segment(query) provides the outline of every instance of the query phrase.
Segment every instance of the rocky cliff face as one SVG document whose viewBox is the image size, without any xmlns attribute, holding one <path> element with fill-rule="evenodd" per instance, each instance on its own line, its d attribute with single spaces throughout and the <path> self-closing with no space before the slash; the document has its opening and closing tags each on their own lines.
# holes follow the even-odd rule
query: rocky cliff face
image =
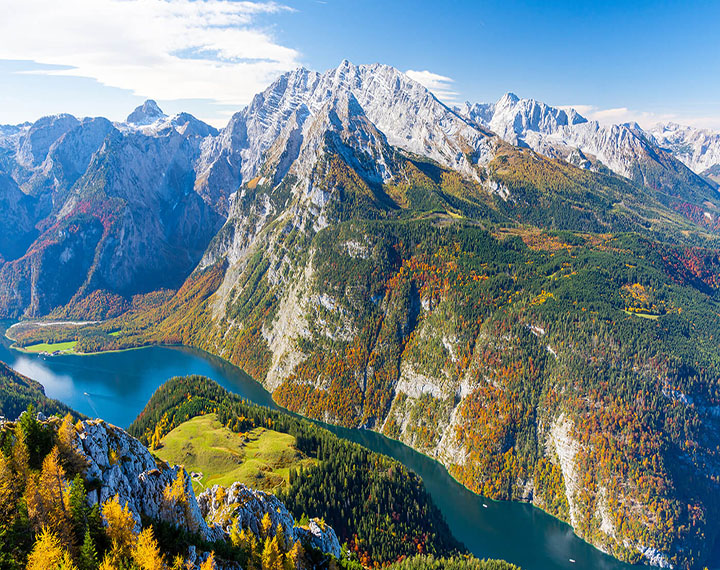
<svg viewBox="0 0 720 570">
<path fill-rule="evenodd" d="M 14 225 L 0 236 L 0 252 L 5 262 L 0 269 L 0 313 L 7 316 L 40 315 L 99 290 L 122 303 L 121 299 L 167 287 L 178 287 L 196 265 L 207 245 L 224 220 L 228 196 L 222 190 L 204 194 L 196 189 L 196 166 L 203 152 L 203 141 L 218 131 L 185 113 L 168 118 L 153 104 L 149 103 L 133 113 L 127 123 L 113 124 L 103 118 L 79 119 L 66 115 L 44 118 L 32 125 L 4 130 L 0 142 L 3 152 L 0 161 L 0 215 Z"/>
<path fill-rule="evenodd" d="M 715 190 L 631 125 L 603 127 L 576 114 L 508 95 L 496 104 L 451 111 L 424 88 L 388 66 L 355 66 L 347 62 L 323 74 L 301 69 L 282 76 L 217 134 L 188 118 L 159 116 L 151 106 L 138 111 L 137 122 L 115 125 L 66 196 L 57 219 L 24 255 L 0 269 L 0 311 L 38 315 L 74 296 L 100 288 L 127 294 L 145 287 L 169 285 L 199 262 L 184 292 L 162 314 L 150 339 L 194 344 L 243 366 L 292 410 L 335 423 L 378 430 L 442 461 L 468 488 L 495 498 L 530 500 L 573 524 L 582 537 L 627 559 L 695 556 L 711 503 L 694 495 L 663 461 L 685 466 L 705 484 L 717 467 L 709 432 L 691 431 L 704 423 L 698 409 L 658 400 L 663 380 L 694 386 L 711 405 L 715 402 L 703 371 L 689 366 L 708 355 L 680 351 L 666 331 L 685 330 L 699 351 L 714 342 L 697 327 L 717 315 L 713 300 L 687 301 L 700 281 L 707 296 L 715 289 L 713 254 L 687 250 L 674 256 L 655 249 L 658 237 L 677 243 L 718 229 L 682 218 L 673 208 L 687 205 L 712 217 L 720 211 Z M 213 517 L 240 510 L 238 503 L 214 493 L 201 500 L 203 512 Z M 33 127 L 23 126 L 2 135 L 20 150 Z M 660 511 L 678 513 L 671 539 Z M 627 291 L 643 291 L 641 308 L 626 304 Z M 23 150 L 22 168 L 31 169 L 36 154 Z M 198 292 L 208 273 L 221 284 Z M 58 133 L 78 127 L 71 120 L 59 119 Z M 698 442 L 676 432 L 676 423 L 686 425 Z M 629 231 L 652 239 L 654 246 L 622 234 Z M 232 496 L 257 501 L 238 486 Z M 633 347 L 660 334 L 660 344 Z M 42 153 L 44 138 L 36 136 L 35 147 Z M 598 387 L 599 378 L 616 384 Z"/>
<path fill-rule="evenodd" d="M 198 502 L 201 512 L 205 519 L 217 525 L 229 534 L 233 525 L 237 524 L 238 529 L 248 529 L 258 536 L 262 535 L 261 521 L 266 514 L 270 517 L 273 529 L 282 526 L 287 545 L 297 541 L 339 558 L 340 554 L 340 545 L 334 530 L 318 519 L 311 519 L 306 527 L 299 526 L 285 506 L 273 495 L 247 487 L 243 484 L 236 482 L 226 489 L 216 485 L 199 495 Z"/>
<path fill-rule="evenodd" d="M 670 151 L 687 166 L 695 172 L 706 176 L 720 183 L 719 171 L 720 167 L 720 133 L 708 130 L 679 125 L 675 123 L 659 124 L 648 131 L 657 145 Z"/>
</svg>

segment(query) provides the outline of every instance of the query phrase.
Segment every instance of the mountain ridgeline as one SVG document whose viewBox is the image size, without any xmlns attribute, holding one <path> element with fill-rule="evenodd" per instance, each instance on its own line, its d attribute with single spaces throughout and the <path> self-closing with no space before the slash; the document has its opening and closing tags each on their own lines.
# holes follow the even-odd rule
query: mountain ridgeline
<svg viewBox="0 0 720 570">
<path fill-rule="evenodd" d="M 13 220 L 13 239 L 0 242 L 0 315 L 103 321 L 80 326 L 25 327 L 14 335 L 18 345 L 74 340 L 76 351 L 88 352 L 158 343 L 180 343 L 205 349 L 245 368 L 288 409 L 328 422 L 380 431 L 440 460 L 467 488 L 493 498 L 529 501 L 571 524 L 580 537 L 624 560 L 687 568 L 702 567 L 712 551 L 720 521 L 718 444 L 720 287 L 720 199 L 711 175 L 712 152 L 697 158 L 688 147 L 631 125 L 601 126 L 575 113 L 508 95 L 495 104 L 449 109 L 423 87 L 391 67 L 345 63 L 323 74 L 301 69 L 282 76 L 218 131 L 185 114 L 169 118 L 149 102 L 120 124 L 61 116 L 1 131 L 2 217 Z"/>
</svg>

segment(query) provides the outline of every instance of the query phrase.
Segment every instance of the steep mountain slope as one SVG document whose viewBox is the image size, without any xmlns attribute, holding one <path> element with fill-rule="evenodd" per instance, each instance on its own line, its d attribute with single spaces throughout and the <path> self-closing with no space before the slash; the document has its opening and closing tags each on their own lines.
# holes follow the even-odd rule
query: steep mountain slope
<svg viewBox="0 0 720 570">
<path fill-rule="evenodd" d="M 68 115 L 47 118 L 9 133 L 0 141 L 4 149 L 4 166 L 9 174 L 0 176 L 2 195 L 0 202 L 4 219 L 14 223 L 0 239 L 0 253 L 7 263 L 0 267 L 0 314 L 8 316 L 39 315 L 72 301 L 79 302 L 91 295 L 105 300 L 106 308 L 98 316 L 110 314 L 129 303 L 131 296 L 180 285 L 197 263 L 207 245 L 223 222 L 228 199 L 221 191 L 212 196 L 197 193 L 195 166 L 202 153 L 202 141 L 218 132 L 187 114 L 167 117 L 150 101 L 132 113 L 128 123 L 114 125 L 103 118 L 78 120 Z"/>
<path fill-rule="evenodd" d="M 19 374 L 10 368 L 4 363 L 0 361 L 0 415 L 9 420 L 14 420 L 31 405 L 39 412 L 48 415 L 59 413 L 63 414 L 69 412 L 69 408 L 60 402 L 51 399 L 46 396 L 43 386 L 37 382 Z"/>
<path fill-rule="evenodd" d="M 0 458 L 0 486 L 2 490 L 0 548 L 0 563 L 5 568 L 58 568 L 53 559 L 65 558 L 65 566 L 97 567 L 101 559 L 104 565 L 135 569 L 146 568 L 151 561 L 154 568 L 167 568 L 172 557 L 179 556 L 184 568 L 199 568 L 213 550 L 219 556 L 216 565 L 203 567 L 234 569 L 259 564 L 262 550 L 275 549 L 275 556 L 285 568 L 303 568 L 317 564 L 321 565 L 341 556 L 340 544 L 333 529 L 319 519 L 296 521 L 283 503 L 274 496 L 236 483 L 226 489 L 215 485 L 196 498 L 189 475 L 182 466 L 172 466 L 154 457 L 146 447 L 126 432 L 99 419 L 79 421 L 73 425 L 72 415 L 37 420 L 26 413 L 18 422 L 0 422 L 0 438 L 3 448 Z M 39 390 L 38 406 L 44 397 Z M 68 409 L 60 407 L 56 411 L 65 413 Z"/>
</svg>

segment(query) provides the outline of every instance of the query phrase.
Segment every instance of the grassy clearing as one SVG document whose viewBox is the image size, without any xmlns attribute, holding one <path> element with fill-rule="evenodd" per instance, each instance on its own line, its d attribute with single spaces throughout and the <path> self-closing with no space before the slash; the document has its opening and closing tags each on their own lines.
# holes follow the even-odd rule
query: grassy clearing
<svg viewBox="0 0 720 570">
<path fill-rule="evenodd" d="M 215 484 L 226 486 L 238 481 L 251 487 L 271 492 L 287 484 L 290 468 L 311 465 L 315 460 L 307 458 L 295 448 L 295 437 L 261 427 L 242 434 L 233 433 L 219 422 L 215 414 L 196 417 L 178 426 L 163 438 L 161 448 L 154 451 L 157 456 L 172 464 L 182 464 L 188 472 L 200 472 L 203 476 L 193 479 L 193 486 L 196 493 Z"/>
<path fill-rule="evenodd" d="M 73 353 L 77 341 L 69 341 L 71 342 L 51 343 L 41 343 L 27 346 L 21 348 L 22 351 L 32 353 L 39 353 L 43 352 L 52 353 L 56 352 L 67 353 Z"/>
<path fill-rule="evenodd" d="M 629 315 L 635 315 L 635 316 L 651 320 L 655 320 L 659 319 L 660 315 L 656 315 L 647 313 L 643 313 L 633 312 L 627 310 L 623 310 L 623 312 Z"/>
</svg>

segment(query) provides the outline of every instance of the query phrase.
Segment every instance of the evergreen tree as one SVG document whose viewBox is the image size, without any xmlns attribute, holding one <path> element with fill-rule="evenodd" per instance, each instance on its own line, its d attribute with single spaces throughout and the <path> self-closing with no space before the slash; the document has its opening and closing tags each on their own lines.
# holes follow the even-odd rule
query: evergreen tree
<svg viewBox="0 0 720 570">
<path fill-rule="evenodd" d="M 78 562 L 79 570 L 97 570 L 98 566 L 98 557 L 94 541 L 90 533 L 90 529 L 86 529 L 84 538 L 78 557 Z"/>
<path fill-rule="evenodd" d="M 68 494 L 68 508 L 72 526 L 76 541 L 78 545 L 86 534 L 88 527 L 88 516 L 87 495 L 83 479 L 80 475 L 76 475 L 70 487 Z"/>
</svg>

